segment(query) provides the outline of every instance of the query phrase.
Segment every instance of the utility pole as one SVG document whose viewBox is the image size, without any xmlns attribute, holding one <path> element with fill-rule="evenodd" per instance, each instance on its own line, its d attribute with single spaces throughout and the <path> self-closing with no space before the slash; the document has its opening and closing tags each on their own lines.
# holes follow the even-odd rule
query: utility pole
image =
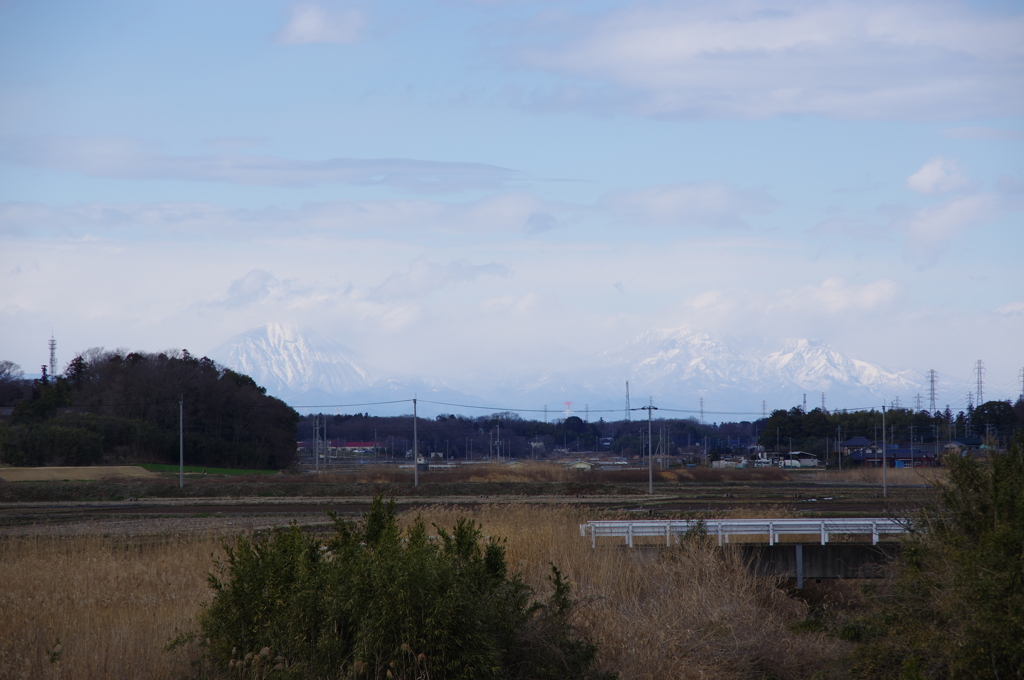
<svg viewBox="0 0 1024 680">
<path fill-rule="evenodd" d="M 631 420 L 631 410 L 629 390 L 629 384 L 628 379 L 625 383 L 626 390 L 625 399 L 625 416 L 624 418 L 627 422 Z"/>
<path fill-rule="evenodd" d="M 183 395 L 181 395 L 179 402 L 179 488 L 183 488 L 184 483 L 183 472 Z"/>
<path fill-rule="evenodd" d="M 842 456 L 841 439 L 841 426 L 837 424 L 837 437 L 836 441 L 837 447 L 837 457 L 839 470 L 841 471 L 841 460 Z"/>
<path fill-rule="evenodd" d="M 413 398 L 413 404 L 414 408 L 413 425 L 414 444 L 413 445 L 414 473 L 414 486 L 418 488 L 418 468 L 419 464 L 418 455 L 418 443 L 417 420 L 417 399 Z"/>
<path fill-rule="evenodd" d="M 914 466 L 914 427 L 912 423 L 910 426 L 910 452 L 911 470 Z"/>
<path fill-rule="evenodd" d="M 649 418 L 648 439 L 649 478 L 649 495 L 653 495 L 653 449 L 652 426 L 652 412 L 658 408 L 653 406 L 653 398 L 649 396 L 649 405 L 641 408 L 648 411 Z"/>
<path fill-rule="evenodd" d="M 887 484 L 886 477 L 887 459 L 885 431 L 885 406 L 883 402 L 882 409 L 882 463 L 883 497 L 887 498 Z"/>
</svg>

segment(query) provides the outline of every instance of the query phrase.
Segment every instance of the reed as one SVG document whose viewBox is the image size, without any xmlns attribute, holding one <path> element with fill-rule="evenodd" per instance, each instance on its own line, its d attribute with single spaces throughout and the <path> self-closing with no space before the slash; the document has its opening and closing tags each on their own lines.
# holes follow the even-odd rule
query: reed
<svg viewBox="0 0 1024 680">
<path fill-rule="evenodd" d="M 773 582 L 752 577 L 736 554 L 699 538 L 667 550 L 603 547 L 593 551 L 577 526 L 591 517 L 581 510 L 559 506 L 489 505 L 473 509 L 433 507 L 420 513 L 427 523 L 450 528 L 457 517 L 468 515 L 482 525 L 484 535 L 505 539 L 510 568 L 519 572 L 541 599 L 550 594 L 549 563 L 557 565 L 573 585 L 572 595 L 580 601 L 576 620 L 601 644 L 600 665 L 618 672 L 622 680 L 645 678 L 736 679 L 767 676 L 783 680 L 809 677 L 833 666 L 848 644 L 813 633 L 793 633 L 788 626 L 807 617 L 806 606 Z M 11 538 L 0 540 L 0 678 L 58 678 L 67 679 L 195 677 L 196 646 L 165 653 L 162 649 L 178 630 L 192 630 L 204 603 L 213 598 L 204 580 L 222 546 L 222 538 L 211 535 L 157 535 L 129 538 L 96 536 Z M 406 512 L 401 521 L 410 522 L 414 515 Z"/>
<path fill-rule="evenodd" d="M 210 598 L 204 577 L 211 567 L 211 555 L 220 550 L 221 540 L 213 536 L 173 536 L 134 539 L 91 536 L 58 537 L 50 536 L 8 538 L 0 542 L 0 678 L 141 679 L 181 678 L 188 674 L 192 660 L 186 654 L 165 654 L 162 650 L 177 629 L 189 629 L 203 602 Z"/>
</svg>

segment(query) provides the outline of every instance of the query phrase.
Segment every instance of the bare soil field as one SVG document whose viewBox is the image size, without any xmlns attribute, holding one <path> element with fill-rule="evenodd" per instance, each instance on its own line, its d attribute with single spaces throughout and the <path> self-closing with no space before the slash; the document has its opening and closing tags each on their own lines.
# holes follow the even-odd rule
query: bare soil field
<svg viewBox="0 0 1024 680">
<path fill-rule="evenodd" d="M 44 481 L 96 481 L 105 479 L 148 480 L 158 479 L 159 475 L 137 466 L 87 466 L 85 467 L 0 467 L 0 480 L 9 482 Z"/>
</svg>

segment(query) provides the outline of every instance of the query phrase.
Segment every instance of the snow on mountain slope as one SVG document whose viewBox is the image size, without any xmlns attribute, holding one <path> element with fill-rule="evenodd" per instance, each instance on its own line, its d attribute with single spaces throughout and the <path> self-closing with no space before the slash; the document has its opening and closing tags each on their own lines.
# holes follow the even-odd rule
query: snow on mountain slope
<svg viewBox="0 0 1024 680">
<path fill-rule="evenodd" d="M 525 408 L 557 407 L 565 401 L 596 409 L 620 410 L 627 379 L 635 401 L 653 397 L 665 407 L 696 410 L 702 397 L 708 412 L 727 411 L 760 414 L 763 400 L 769 409 L 788 408 L 801 404 L 805 394 L 810 408 L 821 403 L 821 392 L 826 393 L 828 408 L 863 407 L 899 399 L 910 406 L 915 394 L 927 393 L 924 376 L 913 371 L 892 371 L 848 356 L 822 341 L 803 339 L 787 341 L 718 337 L 687 327 L 647 331 L 617 349 L 602 352 L 586 363 L 558 370 L 542 365 L 509 378 L 479 376 L 469 381 L 425 376 L 404 376 L 377 370 L 373 379 L 344 346 L 313 332 L 284 324 L 268 324 L 231 338 L 211 354 L 212 358 L 249 375 L 275 395 L 299 404 L 328 404 L 403 400 L 418 396 L 422 400 L 468 404 L 494 404 Z M 393 408 L 409 410 L 404 403 Z"/>
<path fill-rule="evenodd" d="M 821 392 L 828 393 L 834 406 L 859 406 L 882 401 L 922 389 L 921 378 L 911 371 L 894 372 L 847 356 L 822 341 L 802 339 L 785 342 L 781 348 L 769 342 L 715 338 L 706 333 L 683 327 L 645 332 L 618 350 L 600 355 L 604 370 L 622 380 L 629 380 L 634 393 L 687 403 L 692 407 L 701 398 L 724 409 L 753 409 L 761 406 L 761 400 L 772 402 L 772 408 L 796 405 L 807 392 L 810 405 L 819 403 Z"/>
<path fill-rule="evenodd" d="M 308 330 L 286 324 L 269 323 L 260 327 L 235 336 L 213 351 L 210 357 L 225 365 L 248 375 L 272 394 L 286 396 L 315 393 L 338 395 L 365 388 L 367 380 L 366 371 L 356 363 L 351 351 L 342 345 Z"/>
</svg>

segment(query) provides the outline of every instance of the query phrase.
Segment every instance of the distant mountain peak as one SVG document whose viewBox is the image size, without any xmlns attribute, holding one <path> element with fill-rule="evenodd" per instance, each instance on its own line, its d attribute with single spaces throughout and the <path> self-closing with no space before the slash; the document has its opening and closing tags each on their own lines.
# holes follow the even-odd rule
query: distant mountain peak
<svg viewBox="0 0 1024 680">
<path fill-rule="evenodd" d="M 312 391 L 339 394 L 362 388 L 367 381 L 367 373 L 357 362 L 353 352 L 346 347 L 309 329 L 285 323 L 268 323 L 231 338 L 212 352 L 212 358 L 231 368 L 247 374 L 274 394 L 300 394 Z"/>
</svg>

